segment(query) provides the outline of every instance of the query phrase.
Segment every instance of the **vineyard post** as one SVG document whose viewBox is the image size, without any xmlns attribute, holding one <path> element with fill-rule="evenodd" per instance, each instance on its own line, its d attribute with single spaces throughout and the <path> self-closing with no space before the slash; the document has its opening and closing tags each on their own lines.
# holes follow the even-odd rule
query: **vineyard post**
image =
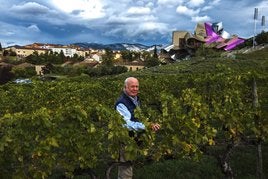
<svg viewBox="0 0 268 179">
<path fill-rule="evenodd" d="M 257 140 L 257 177 L 260 179 L 264 178 L 263 177 L 263 170 L 262 153 L 262 149 L 261 140 L 260 136 Z M 259 120 L 257 119 L 261 116 L 258 116 L 257 111 L 258 106 L 259 108 L 258 97 L 257 90 L 257 86 L 255 78 L 253 78 L 253 108 L 254 108 L 256 113 L 255 116 L 255 120 L 258 120 L 258 124 L 256 125 L 262 125 L 260 124 L 259 124 Z"/>
</svg>

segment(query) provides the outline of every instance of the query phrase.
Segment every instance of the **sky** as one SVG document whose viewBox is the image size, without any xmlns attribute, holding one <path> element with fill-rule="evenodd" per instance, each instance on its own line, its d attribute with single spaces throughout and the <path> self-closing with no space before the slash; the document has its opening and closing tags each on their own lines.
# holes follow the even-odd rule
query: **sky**
<svg viewBox="0 0 268 179">
<path fill-rule="evenodd" d="M 172 32 L 177 30 L 182 31 L 194 32 L 195 27 L 198 22 L 222 22 L 224 30 L 233 35 L 237 35 L 243 38 L 248 38 L 263 31 L 267 31 L 268 19 L 268 0 L 0 0 L 0 42 L 3 47 L 14 45 L 25 45 L 33 43 L 71 44 L 81 42 L 109 44 L 114 43 L 138 43 L 146 45 L 153 45 L 158 44 L 167 45 L 172 43 Z M 258 19 L 254 21 L 254 9 L 258 7 Z M 264 15 L 266 20 L 265 26 L 261 26 L 261 19 Z"/>
</svg>

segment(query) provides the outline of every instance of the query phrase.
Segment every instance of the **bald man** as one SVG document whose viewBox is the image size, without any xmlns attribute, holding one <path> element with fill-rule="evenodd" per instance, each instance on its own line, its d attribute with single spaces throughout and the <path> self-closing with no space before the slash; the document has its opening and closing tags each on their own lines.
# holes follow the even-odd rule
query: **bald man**
<svg viewBox="0 0 268 179">
<path fill-rule="evenodd" d="M 117 101 L 116 100 L 115 109 L 122 115 L 125 122 L 124 126 L 130 131 L 130 136 L 133 136 L 133 133 L 138 132 L 144 131 L 145 129 L 145 125 L 136 118 L 134 114 L 134 110 L 135 110 L 137 106 L 140 106 L 140 101 L 138 96 L 139 90 L 139 82 L 137 78 L 131 77 L 129 77 L 125 80 L 124 85 L 123 92 Z M 118 179 L 131 179 L 133 175 L 132 166 L 120 166 L 118 169 Z M 150 128 L 154 131 L 156 131 L 160 129 L 160 125 L 157 123 L 151 123 Z M 125 162 L 124 151 L 120 150 L 120 160 L 121 162 Z"/>
</svg>

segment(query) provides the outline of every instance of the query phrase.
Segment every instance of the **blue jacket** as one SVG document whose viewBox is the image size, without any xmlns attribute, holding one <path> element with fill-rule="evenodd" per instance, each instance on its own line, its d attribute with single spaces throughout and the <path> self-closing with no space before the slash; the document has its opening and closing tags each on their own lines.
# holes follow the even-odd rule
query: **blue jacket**
<svg viewBox="0 0 268 179">
<path fill-rule="evenodd" d="M 133 99 L 132 99 L 124 93 L 123 93 L 116 102 L 115 104 L 115 108 L 123 117 L 126 123 L 123 125 L 126 127 L 131 131 L 140 131 L 145 130 L 145 125 L 138 120 L 135 116 L 134 113 L 135 108 L 136 110 L 136 106 L 139 106 L 139 99 L 137 96 L 136 104 L 135 104 Z"/>
<path fill-rule="evenodd" d="M 127 108 L 130 113 L 131 113 L 131 117 L 130 120 L 135 122 L 139 122 L 139 121 L 136 117 L 135 119 L 134 113 L 134 109 L 135 111 L 136 106 L 130 97 L 129 97 L 124 93 L 122 93 L 122 94 L 117 101 L 115 105 L 115 109 L 116 107 L 119 103 L 120 103 L 124 104 Z M 137 100 L 139 104 L 139 99 L 137 96 Z"/>
<path fill-rule="evenodd" d="M 135 117 L 134 112 L 136 105 L 131 98 L 124 93 L 122 93 L 122 94 L 116 102 L 115 104 L 115 108 L 123 117 L 126 123 L 124 126 L 126 126 L 129 130 L 129 135 L 130 137 L 134 137 L 134 139 L 137 143 L 139 146 L 143 143 L 142 142 L 139 138 L 142 133 L 144 133 L 145 129 L 145 125 L 142 123 Z M 140 105 L 140 102 L 138 96 L 137 99 L 137 105 Z"/>
</svg>

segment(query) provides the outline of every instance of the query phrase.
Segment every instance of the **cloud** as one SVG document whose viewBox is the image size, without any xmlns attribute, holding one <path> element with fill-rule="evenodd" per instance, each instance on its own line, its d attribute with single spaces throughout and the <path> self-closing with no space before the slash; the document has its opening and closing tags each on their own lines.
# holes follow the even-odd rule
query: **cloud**
<svg viewBox="0 0 268 179">
<path fill-rule="evenodd" d="M 192 21 L 197 23 L 198 22 L 207 22 L 211 21 L 211 18 L 207 16 L 194 16 L 196 17 L 192 17 Z"/>
<path fill-rule="evenodd" d="M 39 4 L 35 2 L 30 2 L 20 5 L 14 5 L 9 9 L 13 12 L 16 13 L 27 14 L 36 15 L 45 14 L 49 12 L 49 8 L 48 8 L 45 6 Z"/>
<path fill-rule="evenodd" d="M 222 1 L 220 0 L 214 0 L 209 4 L 213 5 L 217 5 Z"/>
<path fill-rule="evenodd" d="M 6 29 L 5 28 L 1 28 L 0 32 L 2 37 L 6 37 L 14 35 L 16 33 L 12 30 Z"/>
<path fill-rule="evenodd" d="M 139 6 L 144 6 L 145 2 L 141 0 L 140 0 L 135 3 Z"/>
<path fill-rule="evenodd" d="M 40 32 L 40 30 L 37 25 L 33 24 L 35 25 L 31 25 L 26 28 L 29 30 L 35 32 Z"/>
<path fill-rule="evenodd" d="M 184 6 L 178 6 L 176 10 L 177 13 L 180 14 L 188 16 L 194 16 L 198 14 L 199 12 L 199 10 L 197 10 L 189 9 L 188 7 Z"/>
<path fill-rule="evenodd" d="M 210 2 L 206 5 L 207 6 L 202 7 L 202 11 L 207 11 L 214 8 L 218 8 L 216 7 L 220 4 L 221 0 L 214 0 Z"/>
<path fill-rule="evenodd" d="M 106 14 L 103 8 L 104 4 L 101 1 L 97 0 L 92 1 L 84 0 L 67 1 L 65 0 L 52 0 L 52 4 L 53 4 L 55 8 L 67 14 L 76 16 L 80 18 L 88 20 L 100 18 L 104 17 Z"/>
<path fill-rule="evenodd" d="M 108 0 L 75 0 L 71 1 L 63 0 L 26 0 L 22 1 L 16 0 L 1 0 L 0 10 L 1 14 L 0 19 L 0 36 L 1 42 L 5 41 L 20 42 L 33 41 L 68 42 L 75 41 L 75 39 L 86 41 L 95 41 L 104 42 L 121 41 L 125 42 L 138 41 L 147 43 L 151 41 L 161 41 L 165 42 L 170 41 L 173 30 L 182 30 L 193 31 L 197 22 L 204 21 L 216 22 L 222 21 L 226 30 L 230 33 L 246 36 L 250 36 L 253 32 L 254 23 L 253 18 L 254 7 L 259 8 L 259 18 L 263 15 L 268 16 L 268 0 L 239 0 L 235 1 L 231 0 L 211 0 L 207 1 L 203 0 L 118 0 L 114 1 Z M 258 24 L 257 31 L 261 28 Z"/>
<path fill-rule="evenodd" d="M 267 19 L 268 17 L 268 1 L 264 1 L 260 3 L 259 2 L 258 6 L 255 7 L 259 9 L 259 14 L 261 15 L 265 15 Z"/>
<path fill-rule="evenodd" d="M 3 46 L 14 45 L 14 43 L 18 45 L 23 45 L 38 41 L 39 42 L 45 42 L 52 38 L 51 36 L 45 33 L 42 33 L 36 25 L 31 25 L 27 27 L 18 25 L 14 25 L 2 22 L 0 22 L 1 29 L 0 32 L 0 36 L 1 42 Z"/>
<path fill-rule="evenodd" d="M 2 9 L 2 13 L 4 13 L 7 17 L 11 19 L 10 23 L 14 23 L 13 20 L 16 23 L 22 22 L 33 23 L 47 23 L 55 25 L 62 25 L 68 23 L 71 18 L 71 16 L 70 15 L 58 12 L 55 10 L 48 7 L 49 6 L 42 5 L 36 2 L 26 2 L 28 3 L 23 3 L 18 5 L 14 5 L 12 4 L 10 9 L 8 12 L 6 9 Z"/>
<path fill-rule="evenodd" d="M 115 27 L 117 28 L 112 28 L 111 30 L 107 31 L 105 31 L 103 35 L 108 36 L 112 36 L 116 38 L 117 37 L 121 37 L 121 41 L 123 39 L 129 39 L 146 40 L 150 40 L 153 36 L 158 34 L 159 36 L 166 35 L 167 35 L 167 32 L 169 32 L 169 28 L 168 28 L 167 24 L 163 23 L 153 22 L 142 22 L 138 24 L 128 24 L 120 26 Z"/>
<path fill-rule="evenodd" d="M 155 21 L 156 19 L 157 18 L 152 15 L 135 16 L 126 16 L 120 15 L 118 16 L 112 16 L 105 22 L 103 23 L 108 23 L 110 25 L 118 25 L 135 24 L 139 24 L 144 22 Z"/>
<path fill-rule="evenodd" d="M 181 4 L 185 1 L 181 0 L 158 0 L 157 3 L 157 4 L 162 5 L 176 5 Z"/>
<path fill-rule="evenodd" d="M 189 5 L 191 7 L 198 7 L 203 4 L 204 4 L 205 1 L 203 0 L 191 0 L 186 4 Z"/>
<path fill-rule="evenodd" d="M 150 14 L 151 12 L 150 8 L 146 7 L 132 7 L 127 10 L 127 14 L 134 15 L 139 15 Z"/>
<path fill-rule="evenodd" d="M 144 6 L 151 8 L 155 7 L 154 6 L 154 3 L 150 2 L 149 2 Z"/>
<path fill-rule="evenodd" d="M 157 33 L 164 34 L 168 31 L 168 27 L 167 24 L 163 23 L 155 22 L 144 22 L 146 23 L 142 23 L 140 26 L 141 33 L 142 32 Z"/>
</svg>

